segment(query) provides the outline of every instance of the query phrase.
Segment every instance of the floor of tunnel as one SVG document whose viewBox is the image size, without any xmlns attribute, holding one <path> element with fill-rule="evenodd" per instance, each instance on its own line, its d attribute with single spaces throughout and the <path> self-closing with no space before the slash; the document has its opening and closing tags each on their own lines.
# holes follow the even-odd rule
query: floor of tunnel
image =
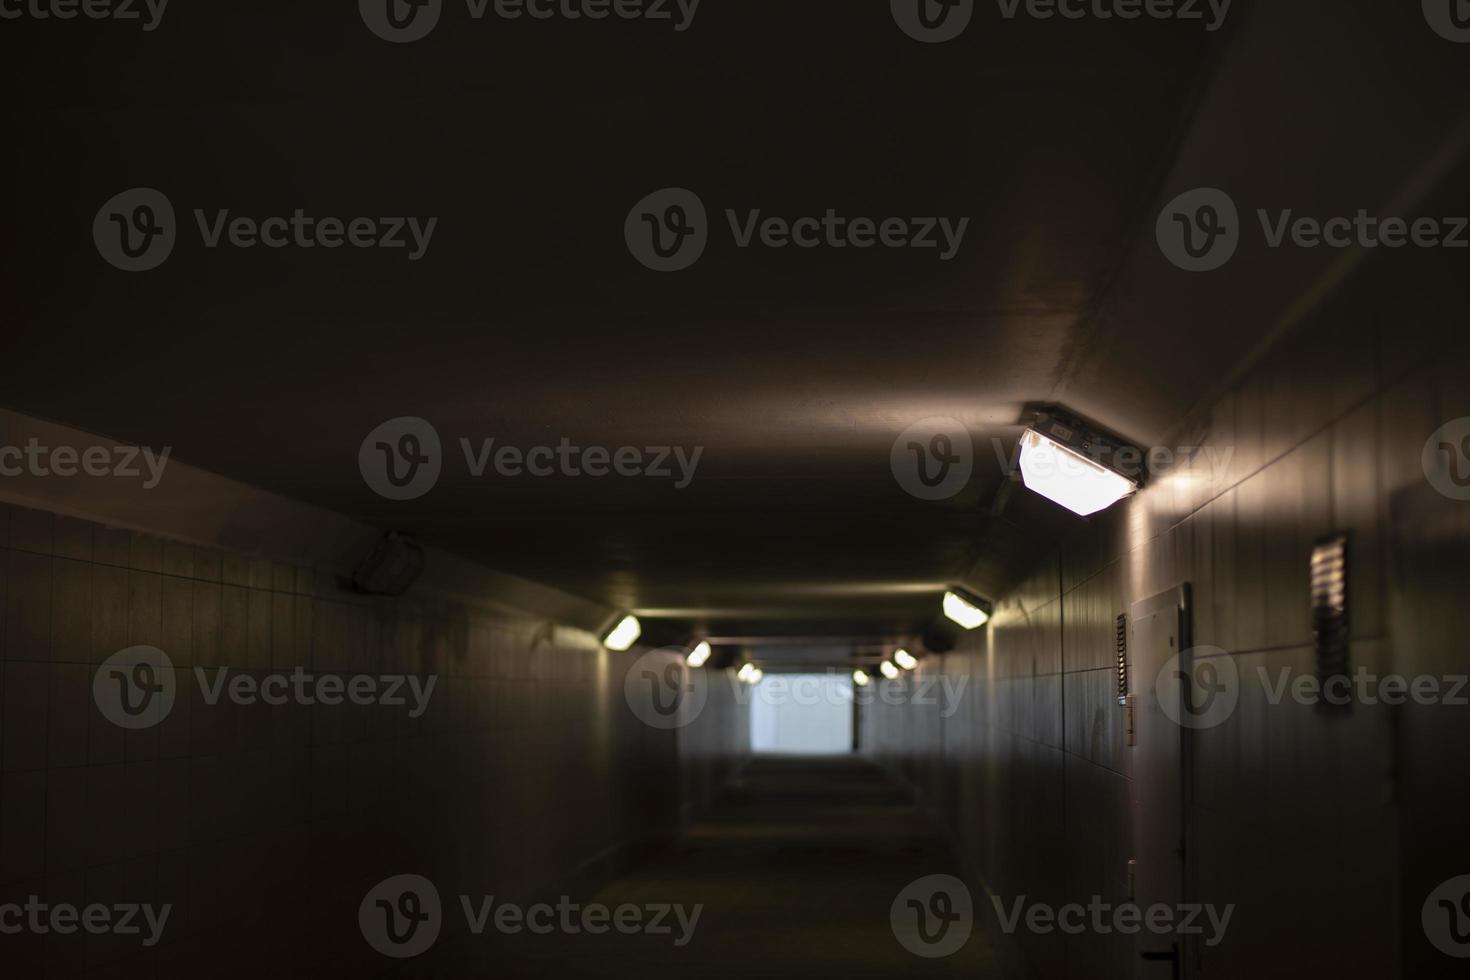
<svg viewBox="0 0 1470 980">
<path fill-rule="evenodd" d="M 759 976 L 992 977 L 1001 975 L 983 936 L 976 929 L 958 951 L 943 957 L 921 957 L 902 946 L 890 923 L 890 908 L 907 885 L 926 875 L 959 873 L 951 851 L 902 786 L 877 765 L 858 756 L 812 757 L 758 756 L 750 761 L 716 802 L 676 844 L 602 888 L 588 900 L 605 906 L 673 904 L 704 907 L 686 945 L 676 946 L 672 935 L 559 936 L 516 944 L 497 965 L 495 975 L 522 977 L 641 976 L 738 977 Z"/>
</svg>

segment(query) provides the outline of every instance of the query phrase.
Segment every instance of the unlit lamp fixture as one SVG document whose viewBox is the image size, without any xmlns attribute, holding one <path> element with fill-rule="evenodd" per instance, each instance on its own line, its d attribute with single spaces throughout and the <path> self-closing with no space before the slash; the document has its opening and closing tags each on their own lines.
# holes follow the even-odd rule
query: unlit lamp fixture
<svg viewBox="0 0 1470 980">
<path fill-rule="evenodd" d="M 704 666 L 711 656 L 711 645 L 706 641 L 701 641 L 688 655 L 685 662 L 692 668 L 699 668 Z"/>
<path fill-rule="evenodd" d="M 897 666 L 905 670 L 914 670 L 918 665 L 918 660 L 905 649 L 897 649 L 893 655 L 893 659 Z"/>
<path fill-rule="evenodd" d="M 951 589 L 945 593 L 942 605 L 944 616 L 966 630 L 975 630 L 989 621 L 990 613 L 980 600 Z"/>
<path fill-rule="evenodd" d="M 627 614 L 607 633 L 602 642 L 606 648 L 615 652 L 625 652 L 641 637 L 641 625 L 635 615 Z"/>
<path fill-rule="evenodd" d="M 1106 465 L 1104 459 L 1116 460 L 1125 447 L 1072 418 L 1044 413 L 1022 437 L 1020 463 L 1023 480 L 1029 489 L 1082 516 L 1089 516 L 1109 507 L 1139 489 L 1139 481 Z"/>
</svg>

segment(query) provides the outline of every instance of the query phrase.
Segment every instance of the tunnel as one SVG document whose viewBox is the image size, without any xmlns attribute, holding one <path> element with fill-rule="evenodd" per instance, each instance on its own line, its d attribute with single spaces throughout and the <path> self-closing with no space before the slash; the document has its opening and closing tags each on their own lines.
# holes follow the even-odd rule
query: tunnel
<svg viewBox="0 0 1470 980">
<path fill-rule="evenodd" d="M 1470 0 L 368 0 L 283 4 L 222 0 L 0 0 L 6 180 L 0 318 L 0 979 L 961 978 L 1008 980 L 1419 980 L 1470 976 L 1470 608 Z"/>
</svg>

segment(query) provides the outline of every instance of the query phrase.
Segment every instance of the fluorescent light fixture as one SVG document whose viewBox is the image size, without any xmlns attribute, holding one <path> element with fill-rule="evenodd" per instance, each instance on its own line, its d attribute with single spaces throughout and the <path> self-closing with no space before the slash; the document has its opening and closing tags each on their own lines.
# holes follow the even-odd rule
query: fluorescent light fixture
<svg viewBox="0 0 1470 980">
<path fill-rule="evenodd" d="M 954 591 L 946 591 L 943 600 L 943 611 L 945 616 L 966 630 L 974 630 L 986 624 L 991 616 L 987 611 Z"/>
<path fill-rule="evenodd" d="M 855 685 L 859 687 L 864 687 L 869 685 L 870 681 L 869 675 L 863 670 L 855 670 L 852 675 L 852 679 Z"/>
<path fill-rule="evenodd" d="M 1138 482 L 1119 473 L 1086 456 L 1061 440 L 1069 437 L 1077 444 L 1091 444 L 1088 438 L 1057 422 L 1043 422 L 1049 431 L 1061 435 L 1060 439 L 1034 428 L 1027 430 L 1021 441 L 1020 465 L 1025 485 L 1031 490 L 1081 516 L 1088 516 L 1105 509 L 1138 490 Z"/>
<path fill-rule="evenodd" d="M 890 680 L 897 679 L 900 675 L 899 669 L 890 661 L 885 660 L 879 667 L 884 677 Z"/>
<path fill-rule="evenodd" d="M 616 652 L 623 652 L 629 649 L 638 639 L 641 635 L 641 625 L 635 615 L 628 614 L 607 634 L 603 641 L 605 647 Z"/>
<path fill-rule="evenodd" d="M 703 667 L 710 657 L 711 653 L 711 648 L 709 642 L 701 641 L 689 654 L 686 660 L 689 667 L 696 668 Z"/>
<path fill-rule="evenodd" d="M 898 666 L 905 670 L 912 670 L 916 668 L 918 664 L 918 660 L 905 649 L 899 649 L 893 654 L 893 659 Z"/>
</svg>

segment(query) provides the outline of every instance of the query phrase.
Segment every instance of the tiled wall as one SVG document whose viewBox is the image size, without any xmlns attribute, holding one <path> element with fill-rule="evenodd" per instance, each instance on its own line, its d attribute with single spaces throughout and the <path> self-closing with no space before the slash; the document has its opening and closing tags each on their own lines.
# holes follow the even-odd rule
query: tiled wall
<svg viewBox="0 0 1470 980">
<path fill-rule="evenodd" d="M 1115 689 L 1114 619 L 1134 602 L 1188 581 L 1193 587 L 1195 643 L 1223 648 L 1237 663 L 1242 684 L 1239 708 L 1223 726 L 1190 734 L 1196 763 L 1188 802 L 1195 901 L 1238 905 L 1224 943 L 1201 952 L 1198 976 L 1450 977 L 1462 964 L 1429 949 L 1419 924 L 1420 908 L 1432 885 L 1467 871 L 1463 829 L 1470 708 L 1357 706 L 1347 715 L 1327 715 L 1289 700 L 1269 705 L 1256 667 L 1314 672 L 1307 564 L 1312 542 L 1328 532 L 1351 532 L 1352 663 L 1378 673 L 1464 674 L 1469 664 L 1457 627 L 1470 587 L 1470 506 L 1432 491 L 1420 461 L 1425 441 L 1442 423 L 1470 414 L 1464 329 L 1457 317 L 1455 256 L 1372 266 L 1267 354 L 1230 393 L 1188 426 L 1185 444 L 1213 447 L 1230 465 L 1179 472 L 1078 528 L 999 607 L 992 623 L 948 656 L 927 659 L 922 669 L 971 679 L 959 712 L 943 720 L 935 708 L 878 706 L 863 719 L 866 749 L 907 773 L 953 834 L 974 877 L 999 896 L 1054 903 L 1123 900 L 1139 791 Z M 1051 978 L 1133 977 L 1130 937 L 1035 935 L 1022 931 L 1002 943 L 1027 975 Z"/>
<path fill-rule="evenodd" d="M 671 833 L 686 802 L 708 793 L 744 749 L 724 684 L 713 684 L 707 714 L 677 736 L 640 724 L 624 700 L 623 676 L 638 652 L 610 655 L 585 633 L 549 629 L 545 623 L 440 601 L 367 599 L 341 590 L 331 577 L 24 509 L 0 507 L 0 593 L 4 596 L 0 687 L 0 902 L 169 902 L 175 906 L 160 945 L 143 950 L 135 937 L 0 935 L 0 973 L 7 977 L 386 976 L 395 965 L 369 950 L 357 928 L 357 906 L 370 886 L 390 875 L 413 872 L 433 879 L 442 894 L 543 897 L 623 847 Z M 206 705 L 191 669 L 226 667 L 257 673 L 302 667 L 317 673 L 409 673 L 439 677 L 426 714 L 412 720 L 403 707 Z M 91 680 L 97 664 L 116 651 L 141 643 L 163 649 L 174 663 L 179 688 L 175 708 L 157 728 L 128 733 L 106 721 L 92 701 Z M 484 949 L 447 926 L 436 948 L 392 975 L 468 975 L 484 962 Z"/>
</svg>

